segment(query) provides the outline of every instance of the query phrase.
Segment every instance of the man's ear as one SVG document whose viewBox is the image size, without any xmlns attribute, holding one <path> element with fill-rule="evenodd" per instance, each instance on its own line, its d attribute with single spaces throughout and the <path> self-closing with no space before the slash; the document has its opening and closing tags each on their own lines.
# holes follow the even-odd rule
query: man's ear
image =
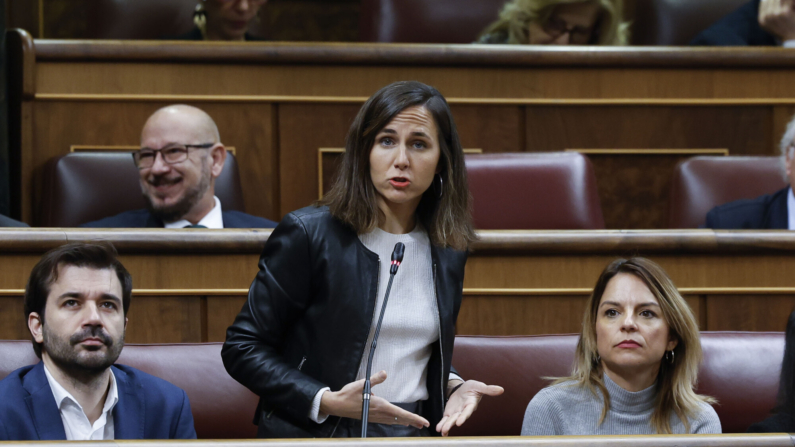
<svg viewBox="0 0 795 447">
<path fill-rule="evenodd" d="M 124 329 L 126 330 L 128 322 L 128 318 L 126 317 L 125 316 Z"/>
<path fill-rule="evenodd" d="M 28 317 L 28 327 L 36 343 L 43 343 L 43 322 L 41 318 L 37 312 L 31 312 Z"/>
<path fill-rule="evenodd" d="M 211 174 L 214 179 L 219 177 L 224 167 L 227 155 L 227 151 L 223 145 L 224 144 L 218 143 L 210 149 L 211 165 Z"/>
</svg>

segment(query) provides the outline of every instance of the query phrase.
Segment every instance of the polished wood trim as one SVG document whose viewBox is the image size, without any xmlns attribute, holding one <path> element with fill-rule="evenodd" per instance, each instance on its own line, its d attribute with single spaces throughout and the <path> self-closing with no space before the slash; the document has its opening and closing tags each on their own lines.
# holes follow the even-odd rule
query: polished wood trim
<svg viewBox="0 0 795 447">
<path fill-rule="evenodd" d="M 729 150 L 725 148 L 715 149 L 650 149 L 565 149 L 566 152 L 574 152 L 591 155 L 716 155 L 729 156 Z"/>
<path fill-rule="evenodd" d="M 140 146 L 120 145 L 70 145 L 70 153 L 79 152 L 83 152 L 126 151 L 132 152 L 140 149 Z M 236 148 L 232 146 L 224 146 L 226 150 L 236 156 Z"/>
<path fill-rule="evenodd" d="M 44 5 L 44 0 L 38 0 L 38 37 L 43 39 L 45 38 L 44 29 L 45 22 Z"/>
<path fill-rule="evenodd" d="M 787 49 L 773 48 L 620 47 L 602 46 L 582 47 L 578 46 L 562 47 L 519 45 L 426 44 L 330 43 L 270 42 L 252 43 L 154 41 L 67 40 L 38 39 L 37 44 L 37 61 L 156 61 L 204 63 L 233 62 L 237 63 L 365 65 L 392 66 L 511 66 L 603 67 L 607 66 L 630 67 L 738 67 L 742 68 L 771 67 L 795 67 L 795 54 Z"/>
<path fill-rule="evenodd" d="M 22 99 L 28 100 L 34 97 L 35 91 L 36 74 L 35 67 L 36 60 L 35 55 L 36 50 L 34 44 L 34 40 L 30 34 L 25 30 L 16 28 L 9 30 L 9 36 L 6 37 L 14 40 L 13 45 L 18 45 L 21 51 L 22 73 Z"/>
<path fill-rule="evenodd" d="M 747 99 L 735 98 L 647 98 L 567 99 L 530 98 L 465 98 L 449 97 L 447 103 L 457 105 L 517 105 L 540 106 L 702 106 L 788 106 L 795 105 L 795 98 L 751 98 Z M 38 101 L 108 102 L 198 102 L 221 103 L 282 103 L 363 104 L 367 99 L 366 97 L 346 96 L 293 96 L 271 95 L 181 95 L 159 94 L 69 94 L 37 93 L 34 98 Z"/>
<path fill-rule="evenodd" d="M 785 433 L 754 434 L 708 434 L 686 435 L 639 435 L 571 436 L 541 436 L 471 437 L 393 438 L 389 439 L 375 438 L 328 439 L 320 441 L 309 439 L 278 440 L 274 439 L 263 440 L 257 439 L 215 440 L 169 440 L 167 445 L 175 447 L 192 447 L 201 445 L 207 447 L 232 447 L 236 446 L 259 447 L 316 447 L 321 444 L 332 447 L 407 447 L 422 446 L 505 447 L 603 447 L 626 446 L 649 447 L 794 447 L 793 438 Z M 128 447 L 151 447 L 158 444 L 166 444 L 161 441 L 119 440 L 107 443 L 99 443 L 95 445 L 120 445 Z M 68 446 L 69 441 L 36 442 L 39 447 Z M 23 445 L 23 443 L 0 443 L 0 445 Z"/>
<path fill-rule="evenodd" d="M 592 288 L 463 288 L 463 296 L 567 296 L 588 295 L 592 292 Z M 683 295 L 795 295 L 795 287 L 685 287 L 677 289 Z M 250 289 L 133 289 L 133 295 L 138 296 L 247 296 Z M 24 295 L 24 289 L 0 289 L 0 296 L 19 296 Z"/>
<path fill-rule="evenodd" d="M 698 230 L 487 230 L 478 232 L 480 240 L 474 243 L 473 250 L 477 255 L 526 255 L 587 253 L 604 254 L 623 254 L 636 251 L 647 253 L 741 253 L 792 254 L 795 250 L 795 232 L 784 230 L 751 231 L 745 230 L 717 230 Z M 114 244 L 119 251 L 126 253 L 203 253 L 236 253 L 259 254 L 273 229 L 143 229 L 43 228 L 0 228 L 0 252 L 9 253 L 42 252 L 69 242 L 107 241 Z"/>
<path fill-rule="evenodd" d="M 211 102 L 254 103 L 351 103 L 361 104 L 366 101 L 367 97 L 358 97 L 308 96 L 255 95 L 181 95 L 159 94 L 50 94 L 40 93 L 35 95 L 36 101 L 71 101 L 94 102 Z"/>
</svg>

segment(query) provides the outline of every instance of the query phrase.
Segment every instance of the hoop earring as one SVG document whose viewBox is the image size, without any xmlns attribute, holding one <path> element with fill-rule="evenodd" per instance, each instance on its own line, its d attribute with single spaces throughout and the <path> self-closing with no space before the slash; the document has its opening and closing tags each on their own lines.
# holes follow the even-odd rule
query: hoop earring
<svg viewBox="0 0 795 447">
<path fill-rule="evenodd" d="M 670 364 L 674 364 L 675 358 L 675 353 L 672 349 L 671 351 L 666 352 L 664 357 Z"/>
<path fill-rule="evenodd" d="M 595 359 L 595 361 L 598 365 L 601 361 L 601 356 L 597 353 Z"/>
<path fill-rule="evenodd" d="M 443 179 L 441 175 L 440 174 L 436 174 L 437 177 L 438 175 L 439 181 L 439 188 L 438 199 L 441 199 L 443 195 Z"/>
</svg>

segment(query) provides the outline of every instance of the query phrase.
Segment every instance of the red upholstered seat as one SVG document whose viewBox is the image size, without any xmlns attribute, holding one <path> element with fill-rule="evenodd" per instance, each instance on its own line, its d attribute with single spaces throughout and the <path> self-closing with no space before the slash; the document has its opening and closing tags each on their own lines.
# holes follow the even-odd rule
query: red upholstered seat
<svg viewBox="0 0 795 447">
<path fill-rule="evenodd" d="M 786 186 L 780 156 L 735 156 L 719 157 L 701 156 L 691 158 L 678 164 L 674 172 L 669 202 L 669 228 L 696 228 L 705 223 L 706 215 L 713 207 L 739 199 L 748 199 L 772 193 Z"/>
<path fill-rule="evenodd" d="M 694 37 L 720 19 L 750 0 L 642 0 L 635 2 L 635 14 L 632 26 L 631 40 L 634 45 L 667 45 L 672 46 L 687 45 Z"/>
<path fill-rule="evenodd" d="M 578 335 L 543 335 L 541 336 L 494 337 L 458 336 L 456 340 L 453 363 L 463 377 L 503 386 L 506 392 L 501 396 L 483 399 L 478 410 L 466 424 L 453 432 L 457 436 L 519 436 L 526 406 L 535 394 L 549 383 L 543 377 L 567 376 L 571 371 Z M 700 369 L 698 392 L 718 398 L 719 404 L 714 407 L 720 418 L 724 433 L 743 433 L 753 423 L 766 418 L 775 402 L 784 347 L 784 333 L 740 332 L 706 332 L 701 334 L 705 360 Z"/>
<path fill-rule="evenodd" d="M 256 427 L 252 422 L 258 399 L 259 398 L 228 375 L 222 363 L 220 353 L 222 343 L 205 343 L 203 344 L 162 344 L 140 345 L 129 344 L 124 347 L 118 363 L 131 366 L 163 379 L 185 390 L 190 401 L 197 435 L 200 439 L 219 439 L 252 438 L 256 437 Z M 0 380 L 19 367 L 38 362 L 29 341 L 0 341 Z"/>
<path fill-rule="evenodd" d="M 578 335 L 542 335 L 509 337 L 456 336 L 453 363 L 463 377 L 503 386 L 506 390 L 502 396 L 484 399 L 479 409 L 465 425 L 452 431 L 455 436 L 519 436 L 526 406 L 535 394 L 549 383 L 544 377 L 568 375 L 571 371 Z M 199 439 L 251 438 L 257 433 L 252 420 L 257 401 L 256 396 L 233 380 L 225 371 L 220 356 L 221 343 L 193 344 L 126 345 L 118 362 L 134 367 L 164 379 L 185 390 L 190 400 Z M 700 369 L 698 392 L 715 397 L 720 403 L 715 406 L 725 433 L 745 432 L 750 425 L 765 418 L 775 403 L 784 345 L 784 333 L 742 332 L 706 332 L 702 334 L 704 361 Z M 0 341 L 0 380 L 19 367 L 35 363 L 36 359 L 29 341 Z"/>
<path fill-rule="evenodd" d="M 126 211 L 144 208 L 145 204 L 140 188 L 138 170 L 134 163 L 130 152 L 76 152 L 49 160 L 44 170 L 44 185 L 42 206 L 37 225 L 47 227 L 73 227 Z M 245 211 L 238 169 L 234 155 L 228 153 L 223 172 L 215 182 L 215 194 L 221 201 L 224 210 L 232 210 Z"/>
<path fill-rule="evenodd" d="M 485 27 L 498 18 L 499 12 L 506 0 L 361 0 L 359 31 L 361 41 L 370 42 L 433 43 L 472 43 Z"/>
<path fill-rule="evenodd" d="M 591 164 L 587 157 L 577 153 L 515 153 L 467 155 L 466 160 L 470 191 L 473 197 L 475 226 L 479 229 L 601 229 L 605 228 L 596 186 L 596 181 Z"/>
</svg>

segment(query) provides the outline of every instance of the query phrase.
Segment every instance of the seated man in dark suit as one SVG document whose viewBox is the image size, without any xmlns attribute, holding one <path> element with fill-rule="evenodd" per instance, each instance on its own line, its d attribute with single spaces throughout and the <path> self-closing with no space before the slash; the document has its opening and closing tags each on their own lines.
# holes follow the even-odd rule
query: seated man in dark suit
<svg viewBox="0 0 795 447">
<path fill-rule="evenodd" d="M 109 228 L 138 228 L 142 227 L 161 228 L 183 228 L 188 227 L 211 228 L 273 228 L 276 223 L 264 218 L 253 216 L 237 211 L 223 211 L 221 202 L 214 194 L 215 180 L 223 170 L 227 152 L 220 140 L 218 129 L 212 118 L 200 109 L 185 105 L 171 105 L 158 110 L 147 121 L 141 134 L 141 149 L 134 153 L 134 160 L 139 170 L 141 187 L 148 209 L 130 211 L 82 225 L 86 227 Z"/>
<path fill-rule="evenodd" d="M 795 116 L 788 125 L 780 142 L 781 158 L 786 181 L 791 185 L 772 194 L 752 199 L 744 199 L 717 206 L 707 213 L 705 227 L 715 229 L 795 229 L 795 199 L 792 188 L 795 178 Z"/>
<path fill-rule="evenodd" d="M 116 258 L 115 251 L 111 246 L 94 244 L 69 244 L 48 252 L 33 269 L 26 288 L 24 308 L 35 351 L 42 361 L 16 370 L 0 382 L 0 440 L 102 440 L 125 439 L 195 439 L 196 435 L 188 399 L 184 391 L 165 381 L 130 367 L 114 364 L 122 351 L 133 282 L 129 273 Z"/>
<path fill-rule="evenodd" d="M 694 38 L 689 44 L 700 46 L 774 46 L 795 47 L 795 4 L 790 0 L 752 0 L 720 20 Z"/>
</svg>

